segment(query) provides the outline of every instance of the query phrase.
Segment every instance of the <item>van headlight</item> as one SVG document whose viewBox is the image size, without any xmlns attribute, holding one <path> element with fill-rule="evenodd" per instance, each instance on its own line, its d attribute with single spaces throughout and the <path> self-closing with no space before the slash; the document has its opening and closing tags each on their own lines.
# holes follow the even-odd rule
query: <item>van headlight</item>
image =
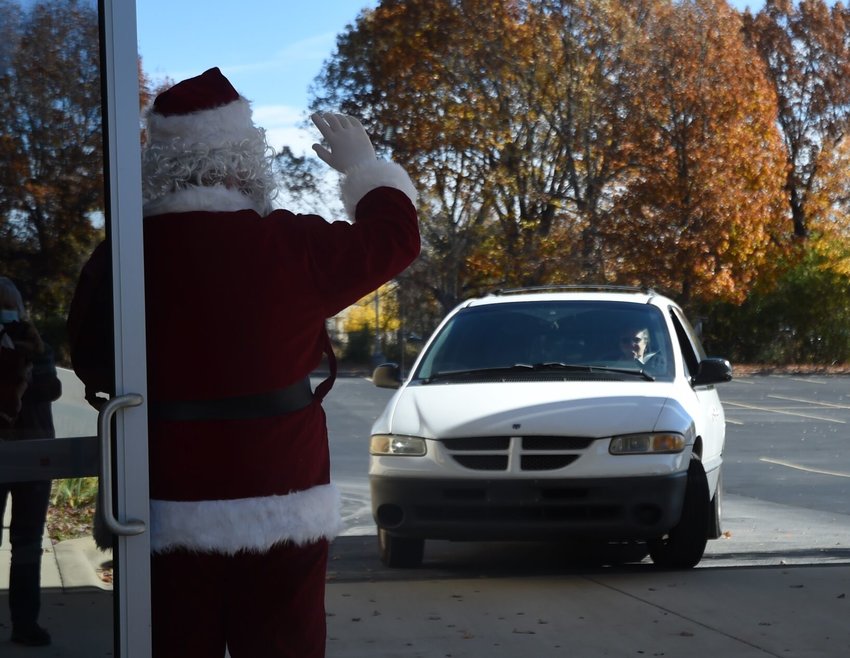
<svg viewBox="0 0 850 658">
<path fill-rule="evenodd" d="M 686 446 L 684 435 L 677 433 L 661 432 L 659 433 L 646 433 L 625 435 L 612 438 L 609 447 L 610 454 L 617 455 L 680 453 Z"/>
<path fill-rule="evenodd" d="M 423 438 L 403 435 L 383 434 L 377 434 L 371 436 L 370 447 L 370 455 L 377 455 L 410 456 L 424 456 L 426 453 L 426 442 Z"/>
</svg>

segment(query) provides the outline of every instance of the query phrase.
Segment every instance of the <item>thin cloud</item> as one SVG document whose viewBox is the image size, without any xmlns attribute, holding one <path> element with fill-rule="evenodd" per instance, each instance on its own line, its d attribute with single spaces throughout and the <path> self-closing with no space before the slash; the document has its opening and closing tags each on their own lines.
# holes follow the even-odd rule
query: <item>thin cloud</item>
<svg viewBox="0 0 850 658">
<path fill-rule="evenodd" d="M 288 146 L 296 155 L 312 154 L 312 145 L 321 137 L 305 127 L 306 112 L 302 109 L 286 105 L 258 105 L 253 107 L 253 117 L 256 124 L 265 129 L 268 143 L 277 151 L 281 150 L 283 146 Z"/>
<path fill-rule="evenodd" d="M 305 63 L 314 63 L 317 73 L 320 66 L 333 50 L 335 44 L 336 34 L 331 31 L 323 34 L 301 40 L 275 52 L 269 56 L 257 61 L 221 66 L 222 70 L 231 75 L 266 73 L 273 71 L 285 72 L 291 70 L 296 70 L 300 73 L 305 67 Z"/>
</svg>

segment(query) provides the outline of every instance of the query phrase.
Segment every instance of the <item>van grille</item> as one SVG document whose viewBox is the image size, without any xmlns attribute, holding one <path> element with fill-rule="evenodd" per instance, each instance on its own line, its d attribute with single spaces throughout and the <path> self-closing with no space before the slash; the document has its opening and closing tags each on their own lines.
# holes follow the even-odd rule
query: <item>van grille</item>
<svg viewBox="0 0 850 658">
<path fill-rule="evenodd" d="M 498 436 L 494 437 L 468 437 L 442 440 L 442 444 L 452 459 L 461 466 L 467 469 L 479 471 L 498 471 L 503 472 L 513 470 L 523 472 L 553 471 L 564 468 L 579 458 L 584 450 L 590 446 L 594 439 L 586 437 L 552 436 L 531 436 L 517 437 Z"/>
</svg>

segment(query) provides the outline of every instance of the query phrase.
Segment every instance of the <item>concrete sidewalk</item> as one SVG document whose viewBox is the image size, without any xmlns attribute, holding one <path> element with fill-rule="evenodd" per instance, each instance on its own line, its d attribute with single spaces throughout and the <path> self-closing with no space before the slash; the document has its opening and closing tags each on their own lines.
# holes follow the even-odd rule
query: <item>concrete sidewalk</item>
<svg viewBox="0 0 850 658">
<path fill-rule="evenodd" d="M 730 497 L 728 512 L 730 539 L 713 541 L 698 568 L 684 572 L 656 570 L 648 561 L 607 568 L 564 558 L 564 547 L 548 544 L 462 544 L 427 542 L 425 564 L 417 570 L 390 570 L 380 564 L 374 535 L 342 536 L 332 544 L 327 586 L 328 658 L 461 657 L 513 658 L 678 657 L 850 657 L 850 532 L 832 516 Z M 111 586 L 98 574 L 111 557 L 95 549 L 90 539 L 44 545 L 42 621 L 54 638 L 52 647 L 24 648 L 8 642 L 8 543 L 5 538 L 0 554 L 0 657 L 96 658 L 113 656 Z"/>
<path fill-rule="evenodd" d="M 546 658 L 647 657 L 802 658 L 850 656 L 850 565 L 735 568 L 700 568 L 685 572 L 660 572 L 647 565 L 583 573 L 476 578 L 464 577 L 406 580 L 402 578 L 330 582 L 327 589 L 328 658 Z M 111 633 L 111 597 L 108 592 L 87 588 L 45 589 L 42 619 L 53 635 L 52 647 L 26 648 L 8 643 L 7 592 L 0 592 L 0 654 L 5 658 L 47 657 L 66 658 L 105 658 L 113 656 Z"/>
<path fill-rule="evenodd" d="M 845 533 L 825 533 L 821 526 L 820 545 L 804 532 L 769 546 L 744 532 L 745 519 L 739 519 L 737 540 L 710 542 L 706 556 L 697 568 L 686 571 L 659 571 L 647 560 L 613 567 L 593 565 L 593 555 L 580 560 L 565 558 L 570 547 L 551 544 L 455 544 L 448 542 L 427 542 L 424 566 L 415 570 L 389 570 L 379 565 L 375 536 L 341 537 L 332 546 L 327 594 L 328 658 L 452 657 L 523 658 L 669 657 L 850 657 L 850 563 Z M 809 516 L 814 528 L 819 519 Z"/>
<path fill-rule="evenodd" d="M 846 657 L 850 655 L 850 566 L 696 569 L 688 572 L 626 571 L 601 572 L 597 574 L 419 581 L 351 582 L 330 585 L 327 597 L 329 658 L 381 658 L 402 657 L 575 658 L 664 656 L 670 658 Z"/>
</svg>

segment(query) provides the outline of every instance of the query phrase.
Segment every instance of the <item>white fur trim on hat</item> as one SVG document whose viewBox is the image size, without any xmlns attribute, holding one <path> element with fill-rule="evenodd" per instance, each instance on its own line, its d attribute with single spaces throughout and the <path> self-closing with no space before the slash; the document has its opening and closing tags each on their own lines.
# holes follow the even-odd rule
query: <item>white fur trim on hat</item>
<svg viewBox="0 0 850 658">
<path fill-rule="evenodd" d="M 376 160 L 367 164 L 355 167 L 347 172 L 341 184 L 341 198 L 347 214 L 350 219 L 354 219 L 357 203 L 371 190 L 384 186 L 398 189 L 407 195 L 415 206 L 418 194 L 408 174 L 401 166 L 393 162 Z"/>
<path fill-rule="evenodd" d="M 168 143 L 177 138 L 184 140 L 187 144 L 203 144 L 212 148 L 249 138 L 257 132 L 252 120 L 252 111 L 248 101 L 241 96 L 238 100 L 215 108 L 185 114 L 164 116 L 153 111 L 148 112 L 148 136 L 149 144 Z"/>
<path fill-rule="evenodd" d="M 157 553 L 180 549 L 210 553 L 233 555 L 241 551 L 266 552 L 278 543 L 287 542 L 303 545 L 323 539 L 333 539 L 341 530 L 340 493 L 334 484 L 326 484 L 286 495 L 227 500 L 199 501 L 177 501 L 151 500 L 151 551 Z"/>
</svg>

